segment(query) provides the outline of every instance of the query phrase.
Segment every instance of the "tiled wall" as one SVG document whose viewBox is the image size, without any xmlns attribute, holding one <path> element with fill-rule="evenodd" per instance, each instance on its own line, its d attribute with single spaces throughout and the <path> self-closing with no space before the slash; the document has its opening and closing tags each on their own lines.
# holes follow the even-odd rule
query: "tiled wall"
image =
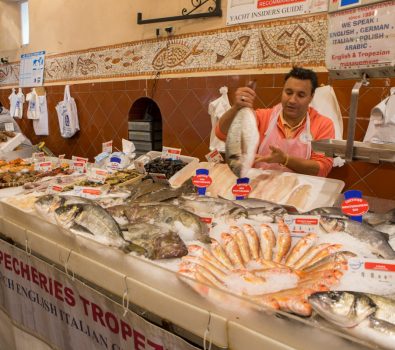
<svg viewBox="0 0 395 350">
<path fill-rule="evenodd" d="M 76 100 L 79 113 L 81 131 L 71 139 L 64 139 L 60 137 L 55 107 L 56 103 L 62 99 L 64 86 L 46 86 L 48 103 L 50 136 L 44 137 L 35 137 L 30 121 L 24 119 L 19 122 L 24 133 L 35 143 L 43 140 L 54 153 L 59 154 L 86 156 L 92 160 L 94 156 L 101 152 L 101 143 L 113 139 L 115 147 L 120 148 L 122 139 L 128 136 L 127 125 L 129 113 L 134 103 L 140 98 L 148 96 L 153 98 L 160 110 L 163 121 L 163 145 L 181 147 L 184 154 L 198 157 L 203 160 L 208 148 L 211 123 L 207 111 L 209 102 L 219 97 L 219 88 L 226 85 L 229 89 L 229 98 L 233 99 L 233 93 L 237 87 L 244 84 L 251 79 L 257 79 L 257 107 L 267 107 L 279 102 L 283 83 L 283 75 L 239 75 L 153 80 L 138 80 L 76 84 L 71 86 L 71 94 Z M 330 177 L 345 180 L 347 189 L 361 189 L 365 195 L 391 199 L 395 199 L 395 187 L 390 179 L 395 177 L 395 167 L 391 164 L 376 165 L 362 162 L 355 162 L 332 170 Z M 368 124 L 370 111 L 389 91 L 389 87 L 395 85 L 395 79 L 372 79 L 369 86 L 361 88 L 355 140 L 361 141 Z M 334 87 L 344 120 L 346 138 L 351 91 L 355 81 L 344 80 L 329 82 Z M 11 90 L 0 90 L 0 100 L 5 106 L 9 106 L 8 96 Z M 327 84 L 329 79 L 326 73 L 319 73 L 320 83 Z"/>
</svg>

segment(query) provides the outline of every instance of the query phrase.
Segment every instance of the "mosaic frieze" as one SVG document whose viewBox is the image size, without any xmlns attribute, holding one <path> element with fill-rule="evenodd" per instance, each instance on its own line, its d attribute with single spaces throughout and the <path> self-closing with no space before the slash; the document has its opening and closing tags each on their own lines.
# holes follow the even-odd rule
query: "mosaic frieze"
<svg viewBox="0 0 395 350">
<path fill-rule="evenodd" d="M 235 69 L 274 68 L 278 67 L 289 66 L 296 62 L 301 65 L 320 66 L 324 65 L 326 35 L 327 37 L 327 16 L 322 14 L 294 19 L 280 20 L 245 26 L 224 28 L 214 31 L 175 36 L 165 39 L 141 41 L 50 56 L 46 56 L 45 69 L 45 82 L 53 82 L 118 77 L 145 76 L 157 73 L 166 74 L 197 72 L 223 71 Z M 19 62 L 0 66 L 0 85 L 18 85 Z"/>
</svg>

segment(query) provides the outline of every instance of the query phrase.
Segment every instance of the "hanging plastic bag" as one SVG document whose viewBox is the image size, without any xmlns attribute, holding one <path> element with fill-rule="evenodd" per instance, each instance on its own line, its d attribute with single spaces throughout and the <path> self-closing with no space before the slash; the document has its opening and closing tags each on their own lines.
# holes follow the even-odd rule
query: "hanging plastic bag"
<svg viewBox="0 0 395 350">
<path fill-rule="evenodd" d="M 25 98 L 21 88 L 19 88 L 18 93 L 15 92 L 15 88 L 13 88 L 12 91 L 11 95 L 9 96 L 10 104 L 10 114 L 11 116 L 16 118 L 21 119 L 23 114 L 23 103 L 25 102 Z"/>
<path fill-rule="evenodd" d="M 73 136 L 76 132 L 80 130 L 77 109 L 75 101 L 70 95 L 70 86 L 66 84 L 64 94 L 64 99 L 57 104 L 56 109 L 58 117 L 61 136 L 65 138 L 69 138 Z"/>
</svg>

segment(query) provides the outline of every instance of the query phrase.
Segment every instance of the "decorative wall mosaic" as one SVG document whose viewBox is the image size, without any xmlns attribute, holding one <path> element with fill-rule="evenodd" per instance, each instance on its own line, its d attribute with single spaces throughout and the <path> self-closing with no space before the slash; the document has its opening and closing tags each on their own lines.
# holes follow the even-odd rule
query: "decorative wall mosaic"
<svg viewBox="0 0 395 350">
<path fill-rule="evenodd" d="M 140 77 L 156 74 L 159 70 L 162 74 L 196 72 L 223 71 L 235 69 L 272 68 L 288 66 L 295 62 L 302 65 L 323 66 L 325 57 L 325 45 L 327 33 L 327 14 L 323 14 L 292 19 L 271 21 L 253 25 L 222 28 L 218 30 L 170 37 L 166 39 L 140 41 L 61 54 L 46 57 L 45 68 L 45 82 L 57 82 L 118 77 Z M 5 66 L 0 66 L 0 86 L 7 86 L 18 85 L 19 67 L 19 61 Z"/>
</svg>

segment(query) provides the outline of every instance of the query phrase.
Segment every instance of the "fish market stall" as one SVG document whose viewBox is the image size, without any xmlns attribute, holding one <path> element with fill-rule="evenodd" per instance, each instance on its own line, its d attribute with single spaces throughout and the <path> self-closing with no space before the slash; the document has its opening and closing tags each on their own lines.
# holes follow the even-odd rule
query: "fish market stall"
<svg viewBox="0 0 395 350">
<path fill-rule="evenodd" d="M 16 242 L 26 256 L 37 256 L 63 269 L 70 284 L 80 280 L 119 303 L 158 325 L 202 348 L 217 348 L 244 349 L 247 343 L 249 349 L 308 349 L 340 347 L 346 349 L 376 348 L 377 342 L 346 333 L 317 318 L 307 297 L 317 292 L 335 292 L 350 257 L 361 254 L 371 257 L 394 258 L 394 251 L 379 234 L 371 245 L 362 242 L 367 238 L 342 218 L 323 217 L 320 232 L 310 232 L 302 238 L 292 236 L 293 224 L 287 216 L 287 206 L 251 198 L 236 203 L 226 199 L 196 196 L 188 183 L 180 180 L 183 176 L 190 178 L 191 167 L 172 179 L 180 183 L 172 187 L 139 177 L 123 186 L 113 176 L 105 197 L 96 198 L 96 205 L 88 198 L 76 197 L 74 192 L 70 195 L 44 190 L 47 194 L 33 191 L 45 185 L 8 188 L 0 191 L 3 198 L 0 202 L 2 238 Z M 196 218 L 210 215 L 217 221 L 212 229 Z M 127 206 L 123 195 L 126 189 L 131 193 Z M 341 230 L 349 232 L 346 239 L 340 234 Z M 82 179 L 73 179 L 72 183 L 81 183 Z"/>
</svg>

